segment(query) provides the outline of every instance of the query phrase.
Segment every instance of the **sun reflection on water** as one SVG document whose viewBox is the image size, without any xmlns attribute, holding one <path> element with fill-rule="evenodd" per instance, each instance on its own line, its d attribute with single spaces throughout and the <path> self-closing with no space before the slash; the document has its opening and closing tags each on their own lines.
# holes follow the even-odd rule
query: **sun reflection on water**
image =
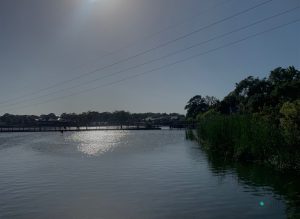
<svg viewBox="0 0 300 219">
<path fill-rule="evenodd" d="M 75 142 L 77 146 L 77 150 L 80 152 L 90 156 L 97 156 L 113 150 L 117 145 L 120 145 L 121 141 L 127 134 L 126 132 L 122 131 L 112 131 L 108 132 L 104 131 L 101 131 L 97 132 L 80 132 L 70 135 L 68 140 Z"/>
</svg>

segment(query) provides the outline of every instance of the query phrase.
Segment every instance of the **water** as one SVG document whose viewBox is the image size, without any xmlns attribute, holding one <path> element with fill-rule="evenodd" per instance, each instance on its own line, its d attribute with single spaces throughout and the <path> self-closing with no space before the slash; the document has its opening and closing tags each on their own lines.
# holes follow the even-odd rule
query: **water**
<svg viewBox="0 0 300 219">
<path fill-rule="evenodd" d="M 299 177 L 292 173 L 280 173 L 273 170 L 253 165 L 243 165 L 229 164 L 208 156 L 200 150 L 196 143 L 185 140 L 184 131 L 175 131 L 163 130 L 161 131 L 110 131 L 67 133 L 63 135 L 56 133 L 9 133 L 0 135 L 0 218 L 140 218 L 271 218 L 299 217 L 300 183 Z"/>
</svg>

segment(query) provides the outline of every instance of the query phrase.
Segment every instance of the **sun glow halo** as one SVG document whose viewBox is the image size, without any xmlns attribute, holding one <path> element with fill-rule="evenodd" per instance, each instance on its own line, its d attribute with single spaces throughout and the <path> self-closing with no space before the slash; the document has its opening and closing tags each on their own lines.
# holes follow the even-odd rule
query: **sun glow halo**
<svg viewBox="0 0 300 219">
<path fill-rule="evenodd" d="M 117 10 L 117 9 L 120 5 L 122 3 L 118 0 L 88 0 L 89 4 L 106 12 L 111 13 Z"/>
</svg>

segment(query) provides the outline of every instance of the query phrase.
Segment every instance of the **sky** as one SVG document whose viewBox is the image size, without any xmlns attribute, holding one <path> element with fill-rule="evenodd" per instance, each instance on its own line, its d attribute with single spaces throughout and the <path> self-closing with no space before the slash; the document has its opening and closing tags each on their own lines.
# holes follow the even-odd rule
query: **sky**
<svg viewBox="0 0 300 219">
<path fill-rule="evenodd" d="M 294 22 L 300 18 L 300 0 L 130 0 L 0 0 L 0 115 L 5 113 L 18 114 L 37 114 L 72 112 L 78 113 L 93 110 L 100 112 L 122 110 L 133 112 L 172 112 L 183 113 L 186 102 L 194 95 L 215 96 L 221 99 L 234 89 L 235 84 L 249 75 L 264 78 L 273 68 L 293 66 L 300 69 L 300 22 Z M 269 30 L 263 34 L 252 35 Z"/>
</svg>

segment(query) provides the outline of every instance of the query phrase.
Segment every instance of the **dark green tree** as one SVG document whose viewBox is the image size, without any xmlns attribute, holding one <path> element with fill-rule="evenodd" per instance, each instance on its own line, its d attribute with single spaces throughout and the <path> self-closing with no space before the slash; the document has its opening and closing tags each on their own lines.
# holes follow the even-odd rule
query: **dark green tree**
<svg viewBox="0 0 300 219">
<path fill-rule="evenodd" d="M 199 113 L 203 113 L 216 106 L 219 102 L 217 98 L 209 96 L 203 97 L 200 95 L 196 95 L 188 101 L 187 105 L 185 106 L 185 110 L 187 110 L 187 117 L 195 119 Z"/>
</svg>

